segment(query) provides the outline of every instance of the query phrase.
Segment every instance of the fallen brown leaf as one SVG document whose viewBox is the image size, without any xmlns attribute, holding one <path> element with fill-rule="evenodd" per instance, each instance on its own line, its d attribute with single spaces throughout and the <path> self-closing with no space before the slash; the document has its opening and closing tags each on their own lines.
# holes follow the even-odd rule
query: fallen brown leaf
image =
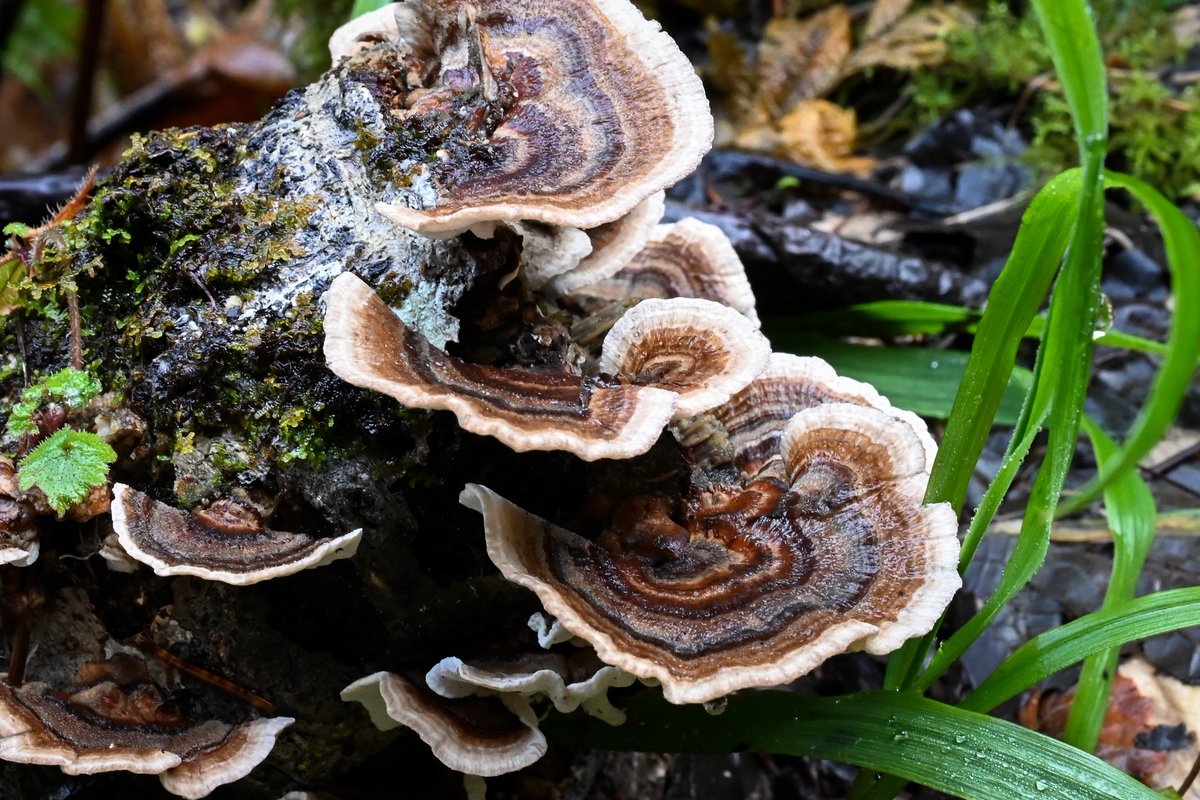
<svg viewBox="0 0 1200 800">
<path fill-rule="evenodd" d="M 715 18 L 710 17 L 707 24 L 707 48 L 710 65 L 707 78 L 722 100 L 729 115 L 735 119 L 746 119 L 750 117 L 755 105 L 758 79 L 756 68 L 749 55 L 746 48 L 732 31 L 722 28 Z"/>
<path fill-rule="evenodd" d="M 1121 665 L 1114 681 L 1096 755 L 1155 789 L 1179 786 L 1189 771 L 1200 747 L 1195 731 L 1200 723 L 1200 687 L 1189 686 L 1169 676 L 1156 674 L 1153 666 L 1141 658 L 1132 658 Z M 1074 693 L 1073 689 L 1063 693 L 1034 692 L 1019 712 L 1019 721 L 1027 727 L 1060 738 L 1065 729 Z M 1200 787 L 1192 787 L 1185 800 L 1200 800 Z"/>
<path fill-rule="evenodd" d="M 848 56 L 839 79 L 870 68 L 883 66 L 899 70 L 912 70 L 941 63 L 946 55 L 946 37 L 951 32 L 974 24 L 975 17 L 964 10 L 953 7 L 927 7 L 911 13 L 883 28 L 873 37 L 864 36 L 862 44 Z"/>
<path fill-rule="evenodd" d="M 861 36 L 863 41 L 869 41 L 878 37 L 889 29 L 902 18 L 911 5 L 912 0 L 878 0 L 873 6 L 863 29 Z"/>
<path fill-rule="evenodd" d="M 779 122 L 779 154 L 798 162 L 833 172 L 869 173 L 875 163 L 871 158 L 852 155 L 857 142 L 856 111 L 842 108 L 826 100 L 805 100 L 795 104 Z"/>
<path fill-rule="evenodd" d="M 803 20 L 787 19 L 773 19 L 767 24 L 759 51 L 759 101 L 771 117 L 777 117 L 784 110 L 800 101 L 819 97 L 836 84 L 844 62 L 851 52 L 851 15 L 844 5 L 838 4 Z"/>
</svg>

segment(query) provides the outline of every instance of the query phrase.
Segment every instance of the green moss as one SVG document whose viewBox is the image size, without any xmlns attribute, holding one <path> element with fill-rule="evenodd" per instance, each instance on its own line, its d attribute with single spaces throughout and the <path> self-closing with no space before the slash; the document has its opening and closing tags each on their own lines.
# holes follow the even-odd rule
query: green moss
<svg viewBox="0 0 1200 800">
<path fill-rule="evenodd" d="M 1193 156 L 1200 142 L 1200 90 L 1193 86 L 1175 94 L 1159 78 L 1160 69 L 1185 55 L 1171 33 L 1170 15 L 1160 8 L 1135 7 L 1121 0 L 1101 0 L 1093 4 L 1105 52 L 1110 54 L 1112 91 L 1110 103 L 1112 165 L 1132 172 L 1175 196 L 1200 181 L 1200 163 Z M 954 32 L 948 39 L 949 57 L 943 66 L 913 73 L 907 87 L 918 122 L 926 123 L 979 103 L 995 103 L 997 94 L 1009 96 L 1015 104 L 1026 93 L 1028 102 L 1020 120 L 1031 136 L 1030 161 L 1048 174 L 1076 164 L 1077 152 L 1068 109 L 1057 88 L 1034 86 L 1034 82 L 1053 73 L 1050 57 L 1033 13 L 1016 13 L 1008 3 L 993 0 L 983 8 L 977 27 Z"/>
<path fill-rule="evenodd" d="M 131 402 L 153 416 L 171 458 L 189 455 L 200 432 L 221 430 L 241 441 L 239 446 L 216 448 L 206 455 L 228 482 L 248 467 L 241 453 L 253 452 L 281 462 L 321 459 L 346 452 L 347 446 L 334 444 L 335 417 L 316 415 L 330 403 L 330 380 L 319 351 L 321 322 L 315 296 L 302 295 L 285 315 L 257 319 L 250 325 L 230 325 L 223 308 L 208 299 L 253 295 L 260 282 L 271 279 L 274 269 L 304 256 L 296 234 L 307 226 L 318 205 L 315 197 L 292 201 L 283 193 L 260 193 L 239 188 L 245 136 L 239 127 L 160 132 L 138 138 L 115 173 L 94 191 L 92 202 L 79 217 L 63 226 L 61 240 L 47 250 L 36 279 L 21 288 L 38 327 L 39 352 L 49 361 L 63 357 L 68 339 L 62 286 L 77 284 L 85 322 L 85 347 L 106 387 L 131 387 Z M 184 339 L 183 361 L 161 367 L 163 374 L 155 374 L 154 359 L 181 344 L 180 314 L 201 324 L 204 335 Z M 276 171 L 269 182 L 279 189 L 287 178 Z"/>
<path fill-rule="evenodd" d="M 121 392 L 132 409 L 152 421 L 154 457 L 173 463 L 176 494 L 186 505 L 221 490 L 270 479 L 279 471 L 383 446 L 386 453 L 406 453 L 424 432 L 428 414 L 404 410 L 389 398 L 350 386 L 327 371 L 321 349 L 320 289 L 291 296 L 287 288 L 309 260 L 327 255 L 304 251 L 319 198 L 298 196 L 285 161 L 269 169 L 249 154 L 260 152 L 258 124 L 165 131 L 138 138 L 113 173 L 96 187 L 89 205 L 46 250 L 36 276 L 21 288 L 28 302 L 24 326 L 34 374 L 51 372 L 65 364 L 69 339 L 63 287 L 77 287 L 83 317 L 85 357 L 104 386 Z M 402 183 L 409 177 L 396 171 L 403 160 L 388 148 L 423 147 L 398 125 L 381 136 L 360 127 L 357 141 L 360 157 L 382 176 Z M 245 316 L 238 306 L 263 294 L 283 292 L 283 308 Z M 413 287 L 406 282 L 388 289 L 398 303 Z M 7 396 L 18 397 L 13 380 L 0 387 Z M 401 474 L 409 462 L 394 466 Z"/>
</svg>

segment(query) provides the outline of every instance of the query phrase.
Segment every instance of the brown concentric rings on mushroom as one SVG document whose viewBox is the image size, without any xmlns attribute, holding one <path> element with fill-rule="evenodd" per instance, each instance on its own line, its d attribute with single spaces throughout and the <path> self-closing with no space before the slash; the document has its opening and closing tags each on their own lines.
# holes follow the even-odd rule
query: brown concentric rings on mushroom
<svg viewBox="0 0 1200 800">
<path fill-rule="evenodd" d="M 409 407 L 448 410 L 454 412 L 461 427 L 477 434 L 493 436 L 516 451 L 563 449 L 587 459 L 628 457 L 649 449 L 658 438 L 674 411 L 675 395 L 664 390 L 630 385 L 606 385 L 563 373 L 469 364 L 434 347 L 422 335 L 405 325 L 373 291 L 353 275 L 339 275 L 326 295 L 325 352 L 330 369 L 348 383 L 386 393 Z"/>
<path fill-rule="evenodd" d="M 723 403 L 765 369 L 770 355 L 770 345 L 749 319 L 728 306 L 706 300 L 687 298 L 674 298 L 669 300 L 647 299 L 625 313 L 604 339 L 599 365 L 601 373 L 615 376 L 624 382 L 654 386 L 677 392 L 676 415 L 681 417 L 694 415 Z"/>
<path fill-rule="evenodd" d="M 369 287 L 353 275 L 345 274 L 336 278 L 326 295 L 325 352 L 329 368 L 349 383 L 388 394 L 409 407 L 452 410 L 465 430 L 495 437 L 516 451 L 565 449 L 586 460 L 630 457 L 649 450 L 674 414 L 690 414 L 724 401 L 765 365 L 770 347 L 749 321 L 729 308 L 696 300 L 649 301 L 630 312 L 605 340 L 599 369 L 610 374 L 589 378 L 553 370 L 470 364 L 432 346 L 424 337 L 404 324 Z"/>
<path fill-rule="evenodd" d="M 354 555 L 361 537 L 361 529 L 331 539 L 267 529 L 252 511 L 230 501 L 219 501 L 208 508 L 189 513 L 160 502 L 123 484 L 115 484 L 112 510 L 113 528 L 122 550 L 136 561 L 150 565 L 159 576 L 188 575 L 235 585 L 247 585 L 317 567 Z M 114 559 L 116 554 L 106 554 L 105 559 Z"/>
<path fill-rule="evenodd" d="M 144 774 L 156 774 L 167 791 L 185 798 L 205 797 L 217 787 L 244 777 L 269 754 L 279 733 L 294 721 L 289 718 L 262 718 L 235 725 L 213 720 L 196 723 L 174 711 L 147 677 L 115 659 L 111 663 L 84 665 L 99 677 L 71 694 L 35 682 L 16 687 L 0 685 L 0 758 L 13 762 L 58 766 L 66 774 L 90 774 L 120 770 Z"/>
<path fill-rule="evenodd" d="M 429 40 L 441 57 L 441 68 L 406 100 L 405 119 L 418 119 L 470 101 L 477 122 L 469 140 L 449 142 L 427 161 L 412 166 L 431 184 L 422 209 L 381 202 L 377 209 L 395 223 L 422 233 L 453 235 L 480 223 L 533 221 L 581 229 L 593 228 L 627 215 L 640 201 L 690 173 L 712 141 L 712 122 L 703 88 L 692 66 L 669 37 L 625 0 L 525 0 L 521 2 L 424 0 L 412 11 L 425 23 Z M 385 34 L 407 29 L 380 13 L 379 30 Z M 337 38 L 353 43 L 367 35 L 362 22 L 349 35 Z"/>
<path fill-rule="evenodd" d="M 788 478 L 694 488 L 687 498 L 636 498 L 647 507 L 678 508 L 678 520 L 654 519 L 644 526 L 612 527 L 593 542 L 528 514 L 484 487 L 468 484 L 461 501 L 483 514 L 489 555 L 507 578 L 534 591 L 548 612 L 594 646 L 602 660 L 644 678 L 658 678 L 671 702 L 704 702 L 741 688 L 780 684 L 801 676 L 831 656 L 857 646 L 880 654 L 929 629 L 958 586 L 956 520 L 948 505 L 922 506 L 921 499 L 928 474 L 924 431 L 878 409 L 835 403 L 804 411 L 792 418 L 782 442 Z"/>
<path fill-rule="evenodd" d="M 790 418 L 800 411 L 826 403 L 839 402 L 873 407 L 891 415 L 902 418 L 917 430 L 923 429 L 923 423 L 910 412 L 895 408 L 870 385 L 838 375 L 828 363 L 819 358 L 773 352 L 766 369 L 727 402 L 710 410 L 723 426 L 733 449 L 734 464 L 749 477 L 781 477 L 783 473 L 779 444 L 779 439 Z M 935 456 L 932 438 L 924 437 L 926 457 L 930 464 Z"/>
<path fill-rule="evenodd" d="M 741 261 L 726 235 L 715 226 L 689 218 L 672 224 L 657 225 L 640 250 L 610 278 L 589 284 L 575 283 L 572 298 L 588 309 L 594 309 L 598 301 L 619 301 L 631 298 L 662 298 L 687 297 L 711 300 L 736 309 L 758 325 L 754 296 Z M 551 287 L 559 288 L 563 285 L 556 280 Z"/>
<path fill-rule="evenodd" d="M 611 222 L 586 231 L 591 249 L 589 253 L 570 269 L 558 274 L 549 281 L 548 291 L 553 294 L 565 294 L 583 286 L 607 279 L 623 268 L 646 246 L 664 213 L 665 192 L 659 191 L 648 197 L 627 214 Z"/>
</svg>

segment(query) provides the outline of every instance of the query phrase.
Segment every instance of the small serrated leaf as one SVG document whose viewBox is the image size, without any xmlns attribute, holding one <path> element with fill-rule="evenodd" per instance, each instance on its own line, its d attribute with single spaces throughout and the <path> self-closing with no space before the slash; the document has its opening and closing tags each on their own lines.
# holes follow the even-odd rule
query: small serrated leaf
<svg viewBox="0 0 1200 800">
<path fill-rule="evenodd" d="M 34 230 L 31 226 L 20 222 L 10 222 L 1 229 L 4 236 L 14 235 L 20 237 L 24 237 Z"/>
<path fill-rule="evenodd" d="M 57 372 L 46 378 L 45 383 L 46 390 L 51 396 L 60 400 L 70 408 L 79 408 L 85 405 L 100 392 L 101 388 L 99 381 L 87 372 L 68 367 Z"/>
<path fill-rule="evenodd" d="M 24 491 L 36 486 L 45 494 L 50 504 L 60 516 L 73 504 L 83 499 L 93 487 L 103 484 L 107 477 L 108 465 L 117 459 L 117 455 L 110 445 L 95 433 L 76 431 L 69 428 L 62 428 L 44 441 L 22 459 L 18 476 L 20 489 Z"/>
<path fill-rule="evenodd" d="M 7 430 L 13 437 L 17 437 L 37 432 L 37 427 L 32 420 L 32 416 L 37 410 L 41 398 L 31 400 L 25 399 L 13 405 L 7 425 Z"/>
</svg>

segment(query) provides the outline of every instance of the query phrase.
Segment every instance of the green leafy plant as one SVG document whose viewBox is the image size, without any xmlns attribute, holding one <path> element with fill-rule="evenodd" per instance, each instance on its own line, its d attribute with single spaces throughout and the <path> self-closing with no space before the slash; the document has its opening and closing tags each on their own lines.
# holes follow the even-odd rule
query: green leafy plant
<svg viewBox="0 0 1200 800">
<path fill-rule="evenodd" d="M 92 488 L 103 484 L 107 478 L 108 466 L 118 457 L 112 447 L 95 433 L 77 431 L 70 428 L 62 428 L 42 442 L 21 460 L 18 473 L 19 485 L 23 491 L 37 486 L 45 495 L 50 504 L 60 516 L 72 505 L 84 499 Z"/>
<path fill-rule="evenodd" d="M 64 427 L 52 434 L 20 460 L 18 475 L 19 486 L 23 491 L 35 487 L 41 490 L 57 513 L 61 515 L 72 505 L 85 498 L 91 489 L 104 483 L 107 477 L 108 467 L 117 457 L 111 446 L 96 434 Z M 36 433 L 38 429 L 34 419 L 36 413 L 50 403 L 59 403 L 69 409 L 80 409 L 102 391 L 99 381 L 87 372 L 69 367 L 58 371 L 24 390 L 21 399 L 13 405 L 7 424 L 8 433 L 15 437 Z"/>
<path fill-rule="evenodd" d="M 32 415 L 48 402 L 59 402 L 69 408 L 77 409 L 83 407 L 99 393 L 101 389 L 98 379 L 86 372 L 72 368 L 65 368 L 49 376 L 44 380 L 25 389 L 19 402 L 13 405 L 7 425 L 8 432 L 13 436 L 20 436 L 36 432 L 37 428 Z"/>
</svg>

